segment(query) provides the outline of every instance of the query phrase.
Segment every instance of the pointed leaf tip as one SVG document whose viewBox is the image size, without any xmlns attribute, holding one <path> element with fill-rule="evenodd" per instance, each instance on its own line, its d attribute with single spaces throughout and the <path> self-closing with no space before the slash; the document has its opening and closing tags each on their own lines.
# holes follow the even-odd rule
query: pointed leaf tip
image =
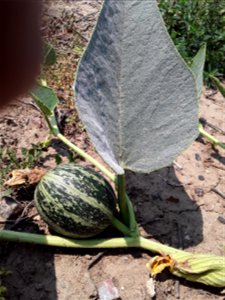
<svg viewBox="0 0 225 300">
<path fill-rule="evenodd" d="M 98 21 L 88 46 L 81 60 L 77 74 L 75 86 L 78 110 L 96 149 L 103 158 L 115 172 L 119 174 L 123 173 L 123 169 L 129 169 L 134 171 L 148 173 L 168 165 L 187 147 L 198 134 L 197 101 L 194 78 L 176 50 L 166 30 L 157 5 L 157 1 L 122 0 L 106 1 L 103 5 Z"/>
<path fill-rule="evenodd" d="M 191 70 L 192 70 L 196 80 L 197 95 L 199 99 L 200 97 L 202 92 L 203 82 L 203 75 L 205 62 L 206 56 L 206 44 L 203 44 L 201 48 L 199 50 L 194 58 L 193 58 L 191 66 Z"/>
</svg>

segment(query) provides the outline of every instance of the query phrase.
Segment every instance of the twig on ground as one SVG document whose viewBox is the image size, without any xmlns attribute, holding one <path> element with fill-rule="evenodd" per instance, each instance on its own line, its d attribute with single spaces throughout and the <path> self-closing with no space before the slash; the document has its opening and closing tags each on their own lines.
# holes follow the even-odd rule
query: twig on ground
<svg viewBox="0 0 225 300">
<path fill-rule="evenodd" d="M 174 160 L 173 164 L 177 169 L 182 170 L 183 170 L 183 167 L 175 161 Z"/>
<path fill-rule="evenodd" d="M 215 101 L 215 98 L 212 97 L 215 96 L 217 93 L 217 91 L 213 91 L 213 92 L 207 95 L 206 93 L 205 98 L 208 99 Z"/>
<path fill-rule="evenodd" d="M 210 190 L 217 194 L 225 200 L 225 194 L 218 190 L 219 189 L 213 188 Z"/>
<path fill-rule="evenodd" d="M 104 256 L 105 252 L 101 252 L 97 254 L 91 261 L 88 265 L 88 270 L 90 270 L 93 266 L 99 262 L 99 259 L 100 261 L 103 256 Z"/>
<path fill-rule="evenodd" d="M 225 131 L 220 128 L 217 126 L 213 124 L 212 124 L 206 120 L 205 121 L 206 125 L 211 128 L 219 132 L 220 132 L 220 133 L 225 135 Z"/>
<path fill-rule="evenodd" d="M 19 100 L 17 101 L 25 105 L 33 107 L 34 109 L 40 112 L 40 110 L 34 103 L 22 101 L 23 100 Z"/>
<path fill-rule="evenodd" d="M 25 218 L 25 214 L 27 213 L 29 207 L 33 205 L 33 201 L 32 201 L 28 203 L 24 208 L 20 216 L 15 220 L 14 224 L 11 225 L 9 229 L 10 230 L 14 228 L 16 226 L 21 222 L 25 220 L 25 219 L 32 218 L 38 214 L 36 213 L 34 214 L 30 217 L 26 216 Z"/>
<path fill-rule="evenodd" d="M 74 29 L 74 32 L 77 34 L 83 39 L 87 42 L 89 41 L 88 38 L 87 38 L 80 32 L 76 29 Z"/>
<path fill-rule="evenodd" d="M 218 169 L 225 171 L 225 168 L 221 166 L 219 166 L 215 164 L 212 164 L 210 165 Z"/>
</svg>

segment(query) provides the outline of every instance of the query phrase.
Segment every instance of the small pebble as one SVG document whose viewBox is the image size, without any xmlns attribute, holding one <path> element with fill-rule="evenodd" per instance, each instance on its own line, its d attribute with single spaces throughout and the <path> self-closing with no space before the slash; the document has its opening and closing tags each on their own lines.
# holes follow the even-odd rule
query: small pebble
<svg viewBox="0 0 225 300">
<path fill-rule="evenodd" d="M 225 217 L 221 216 L 220 215 L 217 219 L 220 223 L 225 224 Z"/>
<path fill-rule="evenodd" d="M 92 256 L 87 254 L 86 253 L 85 257 L 87 260 L 91 260 L 92 258 Z"/>
<path fill-rule="evenodd" d="M 105 280 L 98 289 L 99 299 L 100 300 L 116 300 L 120 299 L 119 291 L 118 290 L 114 284 L 112 278 Z"/>
<path fill-rule="evenodd" d="M 198 178 L 200 181 L 204 181 L 205 180 L 204 176 L 200 175 L 199 174 Z"/>
<path fill-rule="evenodd" d="M 146 283 L 146 291 L 149 297 L 151 297 L 148 299 L 152 299 L 154 298 L 156 294 L 155 289 L 155 283 L 153 278 L 149 278 L 149 279 Z"/>
<path fill-rule="evenodd" d="M 197 161 L 201 161 L 201 158 L 199 154 L 197 153 L 195 153 L 195 158 Z"/>
<path fill-rule="evenodd" d="M 198 187 L 196 187 L 194 191 L 195 191 L 195 194 L 199 197 L 203 197 L 204 195 L 204 190 L 202 188 Z"/>
</svg>

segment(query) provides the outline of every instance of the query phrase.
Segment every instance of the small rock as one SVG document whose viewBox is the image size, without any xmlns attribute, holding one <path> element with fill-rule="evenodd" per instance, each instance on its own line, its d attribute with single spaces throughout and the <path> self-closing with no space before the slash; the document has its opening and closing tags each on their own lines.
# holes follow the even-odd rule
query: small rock
<svg viewBox="0 0 225 300">
<path fill-rule="evenodd" d="M 99 299 L 100 300 L 117 300 L 121 299 L 119 293 L 118 289 L 116 287 L 113 282 L 112 278 L 105 280 L 98 289 Z"/>
<path fill-rule="evenodd" d="M 220 223 L 225 224 L 225 217 L 221 216 L 220 215 L 217 219 Z"/>
<path fill-rule="evenodd" d="M 195 194 L 199 197 L 203 197 L 204 195 L 204 190 L 202 188 L 198 187 L 196 187 L 194 191 L 195 191 Z"/>
<path fill-rule="evenodd" d="M 92 256 L 88 254 L 86 254 L 85 257 L 87 260 L 91 260 L 92 258 Z"/>
<path fill-rule="evenodd" d="M 198 178 L 200 181 L 204 181 L 205 180 L 204 176 L 200 175 L 199 174 Z"/>
<path fill-rule="evenodd" d="M 147 282 L 146 283 L 146 288 L 147 296 L 149 296 L 149 299 L 153 299 L 154 298 L 156 294 L 155 289 L 155 283 L 153 278 L 149 278 Z"/>
<path fill-rule="evenodd" d="M 197 153 L 195 154 L 195 158 L 197 161 L 201 161 L 201 158 L 199 154 Z"/>
</svg>

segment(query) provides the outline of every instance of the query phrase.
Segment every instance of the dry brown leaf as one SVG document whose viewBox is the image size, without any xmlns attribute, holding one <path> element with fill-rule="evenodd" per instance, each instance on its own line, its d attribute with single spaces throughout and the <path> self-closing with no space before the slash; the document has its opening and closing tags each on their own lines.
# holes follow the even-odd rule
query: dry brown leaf
<svg viewBox="0 0 225 300">
<path fill-rule="evenodd" d="M 10 178 L 10 179 L 5 182 L 4 185 L 9 187 L 13 187 L 22 185 L 26 184 L 27 185 L 37 184 L 45 174 L 46 172 L 45 170 L 37 168 L 31 169 L 25 168 L 27 169 L 18 169 L 14 170 L 9 174 Z"/>
</svg>

